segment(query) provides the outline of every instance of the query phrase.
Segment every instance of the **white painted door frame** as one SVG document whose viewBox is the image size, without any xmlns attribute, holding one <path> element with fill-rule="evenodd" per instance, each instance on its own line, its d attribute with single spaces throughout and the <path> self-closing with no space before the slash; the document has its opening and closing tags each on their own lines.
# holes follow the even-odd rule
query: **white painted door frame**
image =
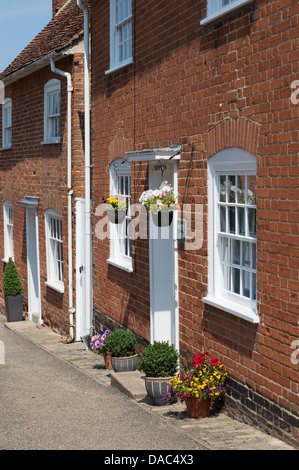
<svg viewBox="0 0 299 470">
<path fill-rule="evenodd" d="M 158 341 L 168 341 L 172 344 L 179 350 L 179 334 L 178 327 L 179 323 L 178 319 L 179 315 L 178 296 L 178 256 L 176 231 L 177 223 L 177 215 L 174 210 L 174 215 L 170 230 L 166 227 L 160 228 L 153 228 L 153 222 L 149 213 L 149 231 L 150 235 L 149 244 L 150 272 L 150 336 L 151 342 Z M 164 179 L 171 183 L 176 192 L 178 188 L 177 175 L 178 167 L 177 160 L 170 161 L 165 159 L 163 162 L 166 166 L 164 174 Z M 161 170 L 154 168 L 160 165 L 158 161 L 149 162 L 149 189 L 157 189 L 162 181 Z"/>
<path fill-rule="evenodd" d="M 40 274 L 39 245 L 38 218 L 37 207 L 26 207 L 26 234 L 27 256 L 27 267 L 28 289 L 28 319 L 33 321 L 39 324 L 43 323 L 42 317 L 41 304 Z"/>
<path fill-rule="evenodd" d="M 91 319 L 86 317 L 85 299 L 86 293 L 86 273 L 85 250 L 85 200 L 81 198 L 75 198 L 76 218 L 76 289 L 76 341 L 81 341 L 85 336 L 89 335 L 91 327 Z"/>
</svg>

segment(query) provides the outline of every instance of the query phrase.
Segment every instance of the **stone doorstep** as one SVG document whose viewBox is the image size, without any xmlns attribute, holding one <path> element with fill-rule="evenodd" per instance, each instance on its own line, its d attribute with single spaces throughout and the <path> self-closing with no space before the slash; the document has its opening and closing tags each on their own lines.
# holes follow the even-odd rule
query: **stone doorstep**
<svg viewBox="0 0 299 470">
<path fill-rule="evenodd" d="M 145 385 L 144 376 L 141 372 L 137 371 L 123 372 L 118 372 L 110 371 L 111 382 L 111 386 L 116 388 L 131 398 L 137 400 L 145 398 L 147 394 L 145 389 Z"/>
</svg>

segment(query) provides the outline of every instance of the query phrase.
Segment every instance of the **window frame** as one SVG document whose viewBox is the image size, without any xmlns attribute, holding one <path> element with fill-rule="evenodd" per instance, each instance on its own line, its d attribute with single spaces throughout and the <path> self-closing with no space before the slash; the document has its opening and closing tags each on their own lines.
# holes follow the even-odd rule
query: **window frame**
<svg viewBox="0 0 299 470">
<path fill-rule="evenodd" d="M 130 230 L 131 214 L 131 163 L 124 159 L 120 158 L 110 164 L 110 195 L 117 196 L 124 196 L 127 198 L 128 204 L 126 216 L 124 221 L 118 224 L 114 224 L 110 222 L 110 254 L 107 262 L 128 272 L 133 272 L 131 248 L 131 234 Z M 120 182 L 119 178 L 123 178 L 122 188 L 120 190 Z M 128 182 L 126 186 L 125 178 L 128 178 Z M 127 194 L 125 190 L 126 187 L 129 189 Z M 129 253 L 129 255 L 122 252 L 125 251 Z"/>
<path fill-rule="evenodd" d="M 237 9 L 254 1 L 255 0 L 228 0 L 232 2 L 228 4 L 223 5 L 224 0 L 207 0 L 207 15 L 199 24 L 204 25 L 216 20 L 230 12 L 231 12 Z"/>
<path fill-rule="evenodd" d="M 109 74 L 126 66 L 133 63 L 133 17 L 132 0 L 110 0 L 110 68 L 104 73 Z M 119 39 L 119 32 L 129 24 L 131 28 L 131 35 L 129 39 L 131 40 L 131 54 L 123 60 L 120 60 L 119 53 L 120 42 Z M 129 3 L 128 7 L 131 7 L 127 16 L 117 23 L 116 14 L 116 8 L 117 2 L 119 2 L 128 1 Z"/>
<path fill-rule="evenodd" d="M 60 143 L 61 139 L 60 133 L 61 131 L 61 81 L 56 79 L 52 79 L 46 83 L 44 87 L 44 137 L 43 144 Z M 50 113 L 49 99 L 51 95 L 56 95 L 59 94 L 59 112 L 51 114 Z M 51 130 L 52 124 L 55 119 L 58 119 L 59 127 L 59 135 L 52 135 Z"/>
<path fill-rule="evenodd" d="M 2 148 L 4 149 L 8 149 L 12 147 L 12 99 L 10 98 L 6 98 L 3 103 L 2 110 Z M 9 116 L 9 118 L 7 123 L 7 121 L 7 116 Z M 7 137 L 8 134 L 8 139 Z"/>
<path fill-rule="evenodd" d="M 239 240 L 245 242 L 256 243 L 256 237 L 249 237 L 248 231 L 243 235 L 225 233 L 220 230 L 220 213 L 218 195 L 219 190 L 218 181 L 218 176 L 223 174 L 252 175 L 256 175 L 256 157 L 245 150 L 233 147 L 221 151 L 211 157 L 208 163 L 208 182 L 209 214 L 208 231 L 209 235 L 208 240 L 209 253 L 208 284 L 208 295 L 202 300 L 206 303 L 225 311 L 254 323 L 259 323 L 259 317 L 257 311 L 257 300 L 248 298 L 233 292 L 229 292 L 224 289 L 224 278 L 223 267 L 225 263 L 222 258 L 222 239 L 227 239 Z M 242 265 L 240 259 L 240 271 L 247 271 L 246 267 Z M 237 204 L 232 203 L 231 206 L 237 207 Z M 255 267 L 252 272 L 258 273 Z M 229 263 L 232 269 L 232 262 Z M 255 263 L 257 262 L 255 254 Z"/>
<path fill-rule="evenodd" d="M 62 225 L 62 216 L 58 212 L 53 209 L 49 209 L 45 211 L 46 246 L 47 262 L 47 278 L 46 285 L 61 293 L 65 292 L 64 291 L 63 261 L 63 248 Z M 58 227 L 56 226 L 56 233 L 58 233 L 58 237 L 52 236 L 51 229 L 51 220 L 56 220 L 55 225 L 58 220 Z M 56 252 L 61 254 L 60 258 L 55 256 L 56 247 L 61 246 Z M 59 271 L 60 275 L 61 279 L 59 279 Z"/>
<path fill-rule="evenodd" d="M 4 225 L 4 256 L 3 261 L 7 263 L 10 257 L 14 260 L 14 249 L 13 226 L 13 206 L 11 202 L 7 200 L 3 203 Z M 12 221 L 10 221 L 10 214 L 11 212 Z M 11 230 L 9 232 L 8 226 L 10 226 Z"/>
</svg>

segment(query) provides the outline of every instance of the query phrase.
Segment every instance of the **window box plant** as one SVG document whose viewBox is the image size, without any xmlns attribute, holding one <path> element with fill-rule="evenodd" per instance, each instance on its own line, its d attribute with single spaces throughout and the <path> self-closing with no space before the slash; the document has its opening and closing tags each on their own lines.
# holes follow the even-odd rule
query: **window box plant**
<svg viewBox="0 0 299 470">
<path fill-rule="evenodd" d="M 225 396 L 225 390 L 224 386 L 226 380 L 227 374 L 223 369 L 223 365 L 215 357 L 211 357 L 207 352 L 194 356 L 193 368 L 187 371 L 182 370 L 170 380 L 169 392 L 164 396 L 164 403 L 169 404 L 174 403 L 179 400 L 186 403 L 188 414 L 190 418 L 200 418 L 209 416 L 210 412 L 210 404 L 212 399 L 216 399 Z"/>
<path fill-rule="evenodd" d="M 95 335 L 91 338 L 90 345 L 91 349 L 95 352 L 99 354 L 103 354 L 106 369 L 112 370 L 111 356 L 107 349 L 106 343 L 106 339 L 109 334 L 110 334 L 110 330 L 106 330 L 101 336 L 101 334 Z"/>
<path fill-rule="evenodd" d="M 21 280 L 18 274 L 14 261 L 10 257 L 5 269 L 3 280 L 3 291 L 5 299 L 5 303 L 7 318 L 8 322 L 23 321 L 23 290 Z"/>
<path fill-rule="evenodd" d="M 107 198 L 103 198 L 102 202 L 106 205 L 107 215 L 111 223 L 118 224 L 122 223 L 125 220 L 127 208 L 127 200 L 125 197 L 121 196 L 111 196 Z"/>
<path fill-rule="evenodd" d="M 160 189 L 150 190 L 144 191 L 139 198 L 139 202 L 143 204 L 152 215 L 152 220 L 156 226 L 166 226 L 172 223 L 173 216 L 173 212 L 181 207 L 177 203 L 177 195 L 174 190 L 171 186 L 167 181 L 163 181 L 159 188 Z"/>
<path fill-rule="evenodd" d="M 168 390 L 168 384 L 172 377 L 176 374 L 179 363 L 179 356 L 178 352 L 173 345 L 170 345 L 169 342 L 161 342 L 155 341 L 146 348 L 142 353 L 137 368 L 145 373 L 145 386 L 147 393 L 147 395 L 154 405 L 164 405 L 163 398 Z"/>
<path fill-rule="evenodd" d="M 136 369 L 138 361 L 138 354 L 136 353 L 137 347 L 136 339 L 134 333 L 128 330 L 122 328 L 113 331 L 107 336 L 106 340 L 106 344 L 107 350 L 111 355 L 111 359 L 113 370 L 116 372 L 134 371 Z"/>
</svg>

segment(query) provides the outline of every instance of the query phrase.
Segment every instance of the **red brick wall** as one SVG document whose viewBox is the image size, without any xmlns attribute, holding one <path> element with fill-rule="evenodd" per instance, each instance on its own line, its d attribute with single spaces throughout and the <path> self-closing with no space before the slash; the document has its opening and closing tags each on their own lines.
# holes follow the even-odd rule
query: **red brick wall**
<svg viewBox="0 0 299 470">
<path fill-rule="evenodd" d="M 14 242 L 15 262 L 22 279 L 23 285 L 25 309 L 27 305 L 27 263 L 26 240 L 26 221 L 25 208 L 16 203 L 28 196 L 39 197 L 38 214 L 39 248 L 41 285 L 42 317 L 44 322 L 63 334 L 67 334 L 69 330 L 68 305 L 68 261 L 67 238 L 67 147 L 66 136 L 67 132 L 66 117 L 67 99 L 66 80 L 58 75 L 51 72 L 49 66 L 12 84 L 6 88 L 6 97 L 12 98 L 12 120 L 13 124 L 12 145 L 11 149 L 0 151 L 0 177 L 1 183 L 0 202 L 1 212 L 0 249 L 0 257 L 4 259 L 3 206 L 3 202 L 7 199 L 13 203 L 14 225 Z M 84 180 L 82 137 L 83 95 L 83 82 L 82 73 L 83 65 L 82 54 L 75 54 L 73 64 L 71 59 L 65 59 L 56 63 L 56 67 L 64 70 L 73 72 L 73 125 L 77 127 L 73 132 L 72 146 L 73 160 L 73 179 L 74 197 L 82 197 L 83 192 L 82 173 Z M 65 292 L 61 294 L 46 286 L 47 274 L 44 213 L 49 207 L 58 211 L 62 216 L 63 238 L 63 249 Z M 44 85 L 52 78 L 61 79 L 61 144 L 42 145 L 44 129 Z M 0 113 L 0 136 L 2 140 L 2 113 Z M 2 287 L 2 274 L 4 267 L 4 262 L 1 270 L 0 281 Z"/>
<path fill-rule="evenodd" d="M 299 380 L 298 365 L 291 363 L 292 342 L 299 338 L 298 317 L 299 268 L 298 217 L 299 210 L 298 173 L 298 108 L 290 103 L 291 82 L 298 77 L 298 53 L 297 28 L 299 16 L 298 3 L 294 0 L 268 2 L 258 0 L 206 26 L 201 26 L 200 21 L 205 15 L 206 1 L 176 1 L 170 2 L 134 1 L 134 64 L 110 75 L 104 75 L 109 68 L 109 18 L 108 3 L 92 1 L 92 61 L 93 203 L 95 208 L 109 191 L 109 177 L 108 164 L 115 158 L 124 156 L 122 148 L 133 151 L 181 144 L 182 150 L 178 179 L 182 203 L 204 203 L 204 239 L 202 248 L 194 252 L 179 247 L 179 319 L 180 349 L 184 362 L 190 361 L 195 353 L 208 349 L 223 361 L 229 372 L 234 389 L 230 396 L 232 403 L 238 394 L 243 396 L 235 406 L 246 403 L 242 408 L 264 427 L 274 427 L 276 432 L 298 442 Z M 260 323 L 256 325 L 203 304 L 202 299 L 207 291 L 208 278 L 207 211 L 207 161 L 215 152 L 230 146 L 242 147 L 257 156 L 258 206 L 257 216 L 258 304 Z M 134 274 L 128 274 L 108 265 L 109 244 L 94 238 L 94 305 L 99 324 L 124 325 L 130 328 L 143 340 L 149 340 L 149 273 L 147 241 L 136 240 L 133 254 Z M 147 187 L 147 164 L 135 163 L 133 169 L 133 202 L 138 202 L 140 193 Z M 286 413 L 286 417 L 263 416 L 266 406 L 271 410 L 277 406 Z M 258 409 L 262 399 L 265 407 Z"/>
</svg>

